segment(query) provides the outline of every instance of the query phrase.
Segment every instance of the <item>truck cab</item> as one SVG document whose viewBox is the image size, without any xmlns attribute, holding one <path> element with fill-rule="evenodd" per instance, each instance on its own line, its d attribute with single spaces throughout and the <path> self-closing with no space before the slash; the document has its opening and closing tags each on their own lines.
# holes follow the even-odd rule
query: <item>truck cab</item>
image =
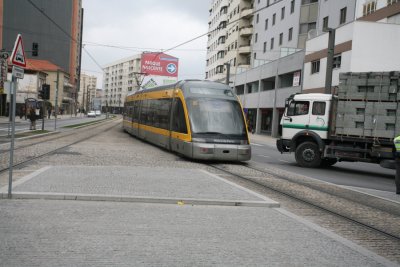
<svg viewBox="0 0 400 267">
<path fill-rule="evenodd" d="M 282 130 L 282 138 L 291 140 L 294 137 L 300 134 L 310 134 L 311 131 L 317 135 L 322 139 L 327 139 L 330 105 L 331 107 L 332 96 L 327 94 L 298 94 L 287 99 L 285 112 L 281 120 Z"/>
<path fill-rule="evenodd" d="M 288 152 L 295 152 L 298 164 L 305 167 L 317 167 L 322 164 L 331 165 L 336 163 L 335 159 L 322 159 L 323 151 L 325 147 L 325 140 L 328 139 L 328 134 L 330 118 L 330 110 L 333 97 L 328 94 L 312 93 L 310 94 L 296 94 L 291 96 L 287 99 L 285 104 L 286 108 L 281 120 L 282 132 L 282 138 L 277 141 L 277 148 L 281 153 Z"/>
</svg>

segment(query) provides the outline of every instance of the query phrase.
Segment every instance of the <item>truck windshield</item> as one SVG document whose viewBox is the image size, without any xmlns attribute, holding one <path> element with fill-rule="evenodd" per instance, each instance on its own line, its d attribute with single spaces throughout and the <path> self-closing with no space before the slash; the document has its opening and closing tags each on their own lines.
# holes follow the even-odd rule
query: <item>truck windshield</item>
<svg viewBox="0 0 400 267">
<path fill-rule="evenodd" d="M 242 135 L 246 134 L 242 111 L 238 102 L 236 101 L 221 99 L 199 98 L 188 98 L 187 103 L 192 131 L 195 135 L 197 133 L 206 134 L 208 133 L 212 134 L 235 135 Z"/>
<path fill-rule="evenodd" d="M 287 110 L 287 116 L 305 115 L 309 113 L 309 104 L 311 104 L 307 101 L 292 101 L 290 104 L 288 109 Z"/>
</svg>

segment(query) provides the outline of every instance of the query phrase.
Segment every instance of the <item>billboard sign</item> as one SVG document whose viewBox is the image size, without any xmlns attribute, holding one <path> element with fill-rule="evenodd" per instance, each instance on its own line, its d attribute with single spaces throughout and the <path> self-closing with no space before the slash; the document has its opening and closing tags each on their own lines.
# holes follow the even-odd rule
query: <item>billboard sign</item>
<svg viewBox="0 0 400 267">
<path fill-rule="evenodd" d="M 169 55 L 162 53 L 143 53 L 141 59 L 141 72 L 146 74 L 148 76 L 156 76 L 177 77 L 178 75 L 178 58 L 173 57 Z"/>
</svg>

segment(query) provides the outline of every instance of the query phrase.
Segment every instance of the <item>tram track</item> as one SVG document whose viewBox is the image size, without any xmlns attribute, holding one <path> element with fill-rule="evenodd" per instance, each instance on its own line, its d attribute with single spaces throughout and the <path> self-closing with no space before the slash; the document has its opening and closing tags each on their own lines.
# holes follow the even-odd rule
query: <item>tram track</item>
<svg viewBox="0 0 400 267">
<path fill-rule="evenodd" d="M 347 197 L 348 192 L 344 189 L 344 193 L 336 186 L 325 183 L 300 179 L 296 182 L 296 177 L 288 178 L 287 174 L 279 174 L 254 165 L 254 163 L 236 164 L 218 164 L 206 165 L 217 173 L 226 178 L 267 196 L 281 203 L 282 208 L 331 230 L 389 259 L 400 263 L 400 256 L 398 252 L 400 248 L 400 205 L 389 202 L 372 204 L 356 194 L 353 198 Z M 372 202 L 377 201 L 375 198 Z"/>
<path fill-rule="evenodd" d="M 108 127 L 104 130 L 94 133 L 91 131 L 87 131 L 88 127 L 83 131 L 78 133 L 74 132 L 58 135 L 52 138 L 46 138 L 42 141 L 24 145 L 23 145 L 14 149 L 21 153 L 15 153 L 14 160 L 13 168 L 17 168 L 26 164 L 34 161 L 46 156 L 50 155 L 67 148 L 73 145 L 83 142 L 99 135 L 105 132 L 109 131 L 118 126 L 120 126 L 119 122 L 115 120 L 105 122 L 112 123 L 114 124 L 110 127 Z M 49 142 L 56 141 L 60 144 L 66 141 L 64 139 L 70 138 L 71 137 L 74 139 L 70 141 L 66 140 L 67 144 L 58 146 L 56 144 L 56 148 L 49 149 L 43 148 L 44 152 L 39 152 L 36 156 L 33 152 L 28 153 L 24 153 L 26 148 L 31 148 L 39 145 L 45 143 L 49 144 Z M 9 169 L 9 161 L 5 162 L 2 160 L 0 163 L 0 175 L 8 171 Z M 103 127 L 106 124 L 102 123 L 91 125 L 91 130 Z M 0 153 L 0 156 L 8 154 L 9 150 Z M 79 138 L 78 139 L 77 135 L 82 134 L 83 137 Z"/>
<path fill-rule="evenodd" d="M 39 138 L 43 138 L 44 140 L 36 142 L 33 142 L 29 144 L 24 144 L 14 148 L 14 151 L 45 143 L 65 137 L 71 136 L 77 134 L 74 132 L 49 132 L 49 134 L 42 134 L 29 136 L 30 141 L 31 140 L 33 139 L 38 140 Z M 9 148 L 5 149 L 0 149 L 0 158 L 1 156 L 2 155 L 11 152 Z M 98 122 L 94 122 L 90 124 L 87 124 L 86 127 L 95 126 L 104 122 L 106 121 L 100 121 Z M 0 145 L 2 146 L 9 145 L 9 143 L 4 143 Z M 20 138 L 16 138 L 17 141 Z M 26 139 L 22 140 L 26 142 Z"/>
</svg>

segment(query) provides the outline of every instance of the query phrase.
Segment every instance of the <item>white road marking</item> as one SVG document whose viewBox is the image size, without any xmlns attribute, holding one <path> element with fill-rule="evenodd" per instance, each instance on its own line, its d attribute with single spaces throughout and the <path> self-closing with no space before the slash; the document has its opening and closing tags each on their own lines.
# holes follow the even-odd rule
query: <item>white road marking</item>
<svg viewBox="0 0 400 267">
<path fill-rule="evenodd" d="M 279 158 L 279 161 L 287 163 L 291 163 L 290 162 L 285 160 L 280 160 Z"/>
<path fill-rule="evenodd" d="M 258 156 L 267 158 L 271 158 L 271 156 L 263 155 L 258 155 Z"/>
<path fill-rule="evenodd" d="M 261 146 L 261 147 L 265 145 L 263 145 L 255 143 L 251 143 L 251 145 L 257 146 Z"/>
</svg>

